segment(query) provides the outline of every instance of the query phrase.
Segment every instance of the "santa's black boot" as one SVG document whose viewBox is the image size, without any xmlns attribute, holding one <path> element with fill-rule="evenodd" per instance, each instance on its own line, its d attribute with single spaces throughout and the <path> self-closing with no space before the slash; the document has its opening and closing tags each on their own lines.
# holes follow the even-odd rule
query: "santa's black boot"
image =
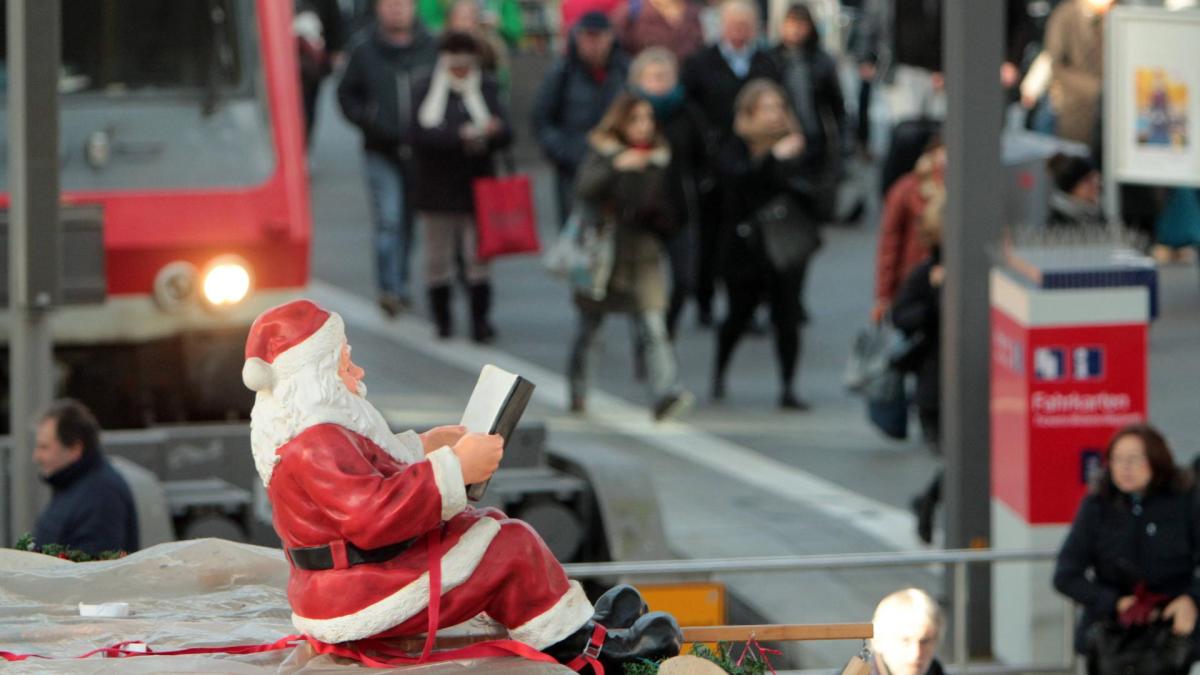
<svg viewBox="0 0 1200 675">
<path fill-rule="evenodd" d="M 542 650 L 566 665 L 585 653 L 599 660 L 607 673 L 623 673 L 623 664 L 645 660 L 656 661 L 678 655 L 682 645 L 682 633 L 676 621 L 671 615 L 661 612 L 653 612 L 641 616 L 631 627 L 607 629 L 599 646 L 592 643 L 598 623 L 589 620 L 574 633 L 561 641 Z"/>
<path fill-rule="evenodd" d="M 648 606 L 638 590 L 632 586 L 625 584 L 621 584 L 611 588 L 599 597 L 594 605 L 593 621 L 609 628 L 626 628 L 632 626 L 640 617 L 648 612 Z"/>
</svg>

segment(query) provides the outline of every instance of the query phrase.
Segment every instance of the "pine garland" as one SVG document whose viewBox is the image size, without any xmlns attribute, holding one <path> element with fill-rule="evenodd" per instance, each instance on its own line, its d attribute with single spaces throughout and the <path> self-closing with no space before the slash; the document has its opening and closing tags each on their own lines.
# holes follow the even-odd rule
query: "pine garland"
<svg viewBox="0 0 1200 675">
<path fill-rule="evenodd" d="M 722 642 L 717 644 L 716 652 L 705 644 L 694 644 L 689 654 L 710 661 L 731 675 L 764 675 L 769 667 L 763 654 L 752 651 L 739 665 L 734 657 L 729 643 Z M 642 660 L 638 662 L 624 664 L 624 675 L 657 675 L 661 661 Z M 748 644 L 745 649 L 753 649 Z"/>
<path fill-rule="evenodd" d="M 61 559 L 77 562 L 85 562 L 111 560 L 125 557 L 128 554 L 124 551 L 103 551 L 94 557 L 84 551 L 57 544 L 49 544 L 38 546 L 34 540 L 31 533 L 25 533 L 17 541 L 14 547 L 17 550 L 40 553 Z"/>
</svg>

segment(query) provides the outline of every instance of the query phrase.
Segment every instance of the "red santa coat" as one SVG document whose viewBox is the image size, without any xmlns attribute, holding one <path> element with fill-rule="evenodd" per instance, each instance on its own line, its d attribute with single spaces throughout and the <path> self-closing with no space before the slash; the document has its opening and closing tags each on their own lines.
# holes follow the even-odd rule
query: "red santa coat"
<svg viewBox="0 0 1200 675">
<path fill-rule="evenodd" d="M 403 464 L 366 437 L 335 424 L 318 424 L 305 430 L 277 450 L 278 459 L 268 485 L 275 528 L 286 548 L 349 543 L 368 550 L 419 537 L 443 525 L 441 627 L 455 625 L 484 613 L 509 628 L 511 636 L 541 649 L 566 637 L 589 619 L 593 610 L 576 582 L 570 582 L 537 534 L 524 523 L 506 518 L 500 511 L 467 509 L 461 471 L 450 447 L 431 452 L 424 461 Z M 418 635 L 425 632 L 429 594 L 428 551 L 423 539 L 406 551 L 387 562 L 315 571 L 291 568 L 288 592 L 296 628 L 323 642 L 336 643 L 380 636 Z"/>
</svg>

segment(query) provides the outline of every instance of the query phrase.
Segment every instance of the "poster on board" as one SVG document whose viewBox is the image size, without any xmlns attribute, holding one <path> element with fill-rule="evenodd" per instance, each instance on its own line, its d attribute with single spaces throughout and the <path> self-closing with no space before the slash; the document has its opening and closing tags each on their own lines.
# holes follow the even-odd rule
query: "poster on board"
<svg viewBox="0 0 1200 675">
<path fill-rule="evenodd" d="M 1200 11 L 1172 11 L 1154 8 L 1114 7 L 1108 17 L 1105 74 L 1105 125 L 1106 167 L 1117 182 L 1181 186 L 1200 186 L 1200 69 Z"/>
</svg>

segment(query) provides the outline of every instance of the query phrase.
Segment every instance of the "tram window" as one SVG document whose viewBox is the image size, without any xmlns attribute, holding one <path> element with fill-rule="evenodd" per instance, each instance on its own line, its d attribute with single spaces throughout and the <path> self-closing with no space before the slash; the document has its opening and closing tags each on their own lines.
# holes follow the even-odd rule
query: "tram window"
<svg viewBox="0 0 1200 675">
<path fill-rule="evenodd" d="M 138 90 L 226 88 L 240 84 L 242 68 L 237 30 L 239 0 L 62 0 L 62 70 L 60 92 L 94 91 L 114 94 Z M 0 48 L 7 49 L 6 9 L 0 13 Z M 7 60 L 6 52 L 0 50 L 0 61 Z M 8 3 L 0 0 L 0 8 Z"/>
</svg>

